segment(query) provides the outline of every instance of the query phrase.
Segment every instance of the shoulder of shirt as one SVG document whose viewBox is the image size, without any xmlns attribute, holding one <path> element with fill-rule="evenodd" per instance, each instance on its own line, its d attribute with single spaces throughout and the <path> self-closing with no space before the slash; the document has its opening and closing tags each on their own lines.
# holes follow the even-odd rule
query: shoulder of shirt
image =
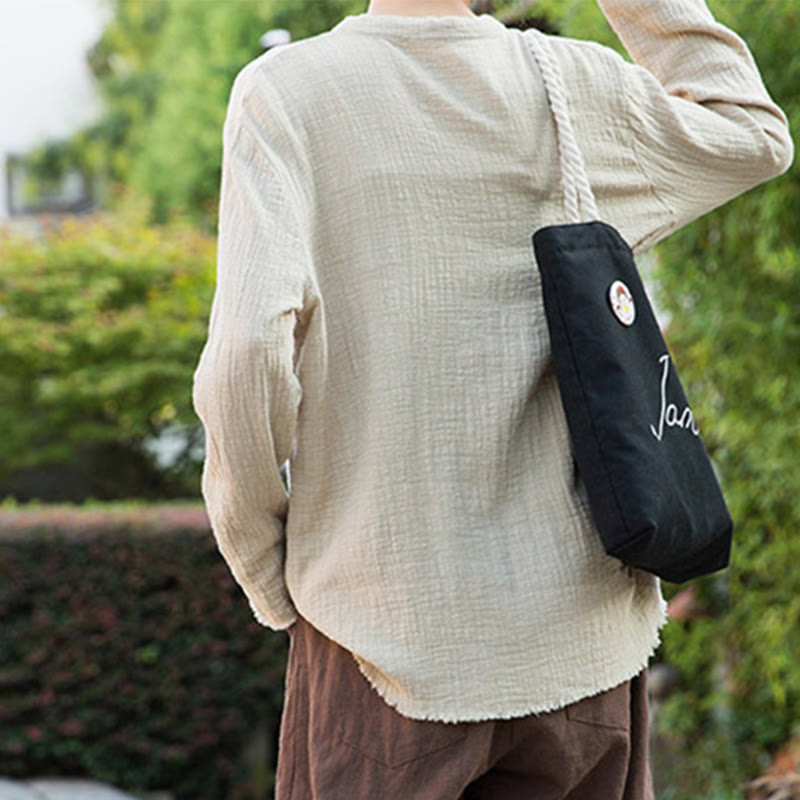
<svg viewBox="0 0 800 800">
<path fill-rule="evenodd" d="M 237 131 L 249 123 L 254 123 L 263 138 L 269 129 L 275 135 L 280 128 L 291 124 L 302 104 L 303 87 L 309 83 L 308 78 L 319 73 L 319 53 L 328 32 L 272 48 L 244 65 L 234 77 L 229 94 L 225 123 L 225 130 Z M 273 125 L 266 125 L 268 120 L 275 121 Z"/>
<path fill-rule="evenodd" d="M 613 72 L 619 72 L 636 66 L 630 62 L 626 61 L 620 53 L 608 46 L 595 41 L 579 39 L 563 36 L 547 35 L 547 39 L 550 44 L 554 54 L 561 62 L 562 68 L 566 66 L 593 75 L 596 68 Z"/>
<path fill-rule="evenodd" d="M 316 35 L 274 47 L 243 66 L 235 77 L 231 94 L 239 93 L 245 95 L 260 90 L 269 91 L 270 86 L 276 89 L 291 87 L 295 89 L 302 86 L 309 74 L 325 74 L 330 60 L 331 46 L 329 30 Z"/>
<path fill-rule="evenodd" d="M 618 52 L 609 46 L 593 41 L 555 35 L 546 35 L 547 42 L 556 61 L 569 95 L 574 99 L 581 96 L 596 112 L 603 108 L 606 112 L 621 113 L 626 105 L 626 96 L 635 73 L 643 68 L 627 60 Z M 530 35 L 520 31 L 521 36 Z"/>
<path fill-rule="evenodd" d="M 306 142 L 305 128 L 309 108 L 313 109 L 319 101 L 320 91 L 319 84 L 330 80 L 330 70 L 326 69 L 334 55 L 329 42 L 328 31 L 320 34 L 272 48 L 244 65 L 235 76 L 230 92 L 223 132 L 223 139 L 227 147 L 234 148 L 245 131 L 252 145 L 256 146 L 278 170 L 296 180 L 303 171 L 306 160 L 305 148 Z"/>
</svg>

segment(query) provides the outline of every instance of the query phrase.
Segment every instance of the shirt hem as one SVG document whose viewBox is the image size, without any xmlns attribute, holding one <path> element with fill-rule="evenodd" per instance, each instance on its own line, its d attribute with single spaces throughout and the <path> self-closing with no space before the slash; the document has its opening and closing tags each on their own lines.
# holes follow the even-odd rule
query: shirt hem
<svg viewBox="0 0 800 800">
<path fill-rule="evenodd" d="M 645 657 L 637 660 L 634 667 L 622 671 L 620 675 L 600 682 L 596 689 L 588 693 L 581 691 L 567 692 L 553 700 L 501 708 L 479 705 L 460 711 L 443 710 L 432 707 L 426 711 L 407 703 L 408 698 L 388 685 L 381 683 L 374 667 L 354 653 L 352 655 L 361 673 L 381 698 L 396 711 L 407 718 L 423 721 L 451 723 L 478 722 L 493 720 L 504 720 L 557 711 L 566 706 L 608 691 L 637 676 L 645 669 L 661 643 L 660 631 L 667 620 L 667 604 L 663 597 L 659 597 L 659 618 Z"/>
</svg>

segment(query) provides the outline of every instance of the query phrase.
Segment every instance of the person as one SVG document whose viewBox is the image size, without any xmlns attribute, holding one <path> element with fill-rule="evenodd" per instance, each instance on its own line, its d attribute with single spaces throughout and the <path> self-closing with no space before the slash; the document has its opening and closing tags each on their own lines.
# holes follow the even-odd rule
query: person
<svg viewBox="0 0 800 800">
<path fill-rule="evenodd" d="M 531 233 L 564 220 L 555 132 L 542 80 L 523 33 L 459 0 L 371 0 L 366 12 L 345 17 L 331 29 L 264 54 L 243 67 L 233 83 L 224 127 L 217 282 L 206 344 L 195 373 L 194 403 L 207 435 L 202 487 L 216 542 L 260 623 L 289 633 L 290 642 L 277 768 L 276 800 L 457 800 L 640 800 L 653 797 L 647 750 L 646 667 L 658 643 L 666 609 L 657 578 L 605 555 L 576 474 L 551 360 Z M 788 169 L 794 155 L 785 115 L 769 96 L 746 43 L 712 16 L 703 0 L 598 0 L 634 63 L 597 43 L 550 36 L 547 42 L 562 74 L 575 130 L 601 214 L 639 253 L 711 209 Z"/>
</svg>

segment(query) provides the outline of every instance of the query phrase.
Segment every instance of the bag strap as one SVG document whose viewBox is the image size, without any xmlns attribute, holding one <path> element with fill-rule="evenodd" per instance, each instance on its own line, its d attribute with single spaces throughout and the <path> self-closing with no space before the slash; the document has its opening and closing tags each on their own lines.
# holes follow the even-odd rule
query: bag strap
<svg viewBox="0 0 800 800">
<path fill-rule="evenodd" d="M 546 35 L 532 28 L 522 33 L 539 68 L 548 100 L 555 122 L 557 146 L 560 162 L 565 214 L 569 223 L 581 223 L 581 210 L 585 216 L 584 221 L 597 219 L 599 216 L 594 196 L 586 171 L 584 159 L 576 140 L 569 114 L 566 93 L 559 68 L 550 50 Z"/>
</svg>

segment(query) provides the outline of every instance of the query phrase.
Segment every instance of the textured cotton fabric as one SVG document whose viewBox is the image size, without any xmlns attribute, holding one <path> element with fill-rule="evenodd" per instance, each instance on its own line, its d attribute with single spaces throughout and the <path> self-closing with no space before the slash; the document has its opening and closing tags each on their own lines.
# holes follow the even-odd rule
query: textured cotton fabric
<svg viewBox="0 0 800 800">
<path fill-rule="evenodd" d="M 203 491 L 217 543 L 260 623 L 283 630 L 300 615 L 354 655 L 364 675 L 390 705 L 411 718 L 454 721 L 506 718 L 559 708 L 617 685 L 639 674 L 658 643 L 666 610 L 657 579 L 605 555 L 578 484 L 552 366 L 531 235 L 538 227 L 563 221 L 554 130 L 540 75 L 521 33 L 488 16 L 406 17 L 362 14 L 347 17 L 328 32 L 270 51 L 244 67 L 233 85 L 225 127 L 217 283 L 207 342 L 195 375 L 194 401 L 207 433 Z M 602 7 L 636 64 L 595 43 L 553 38 L 574 123 L 601 214 L 639 251 L 700 215 L 788 168 L 793 154 L 785 117 L 769 98 L 745 43 L 713 19 L 701 0 L 603 0 Z M 290 458 L 291 496 L 286 493 L 278 468 Z"/>
</svg>

